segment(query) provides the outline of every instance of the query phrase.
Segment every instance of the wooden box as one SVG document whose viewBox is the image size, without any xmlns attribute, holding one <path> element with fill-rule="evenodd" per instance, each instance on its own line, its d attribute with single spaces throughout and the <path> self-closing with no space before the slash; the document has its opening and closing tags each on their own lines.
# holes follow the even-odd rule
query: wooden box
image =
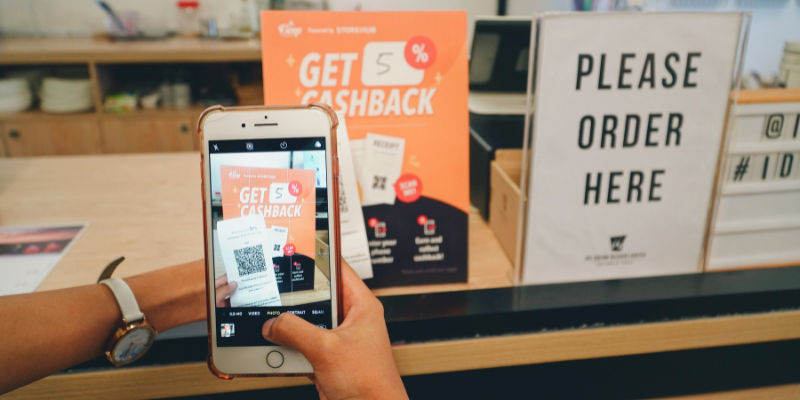
<svg viewBox="0 0 800 400">
<path fill-rule="evenodd" d="M 490 194 L 490 203 L 489 224 L 506 254 L 513 263 L 516 255 L 519 215 L 522 150 L 512 149 L 498 149 L 495 154 L 495 160 L 491 162 Z"/>
</svg>

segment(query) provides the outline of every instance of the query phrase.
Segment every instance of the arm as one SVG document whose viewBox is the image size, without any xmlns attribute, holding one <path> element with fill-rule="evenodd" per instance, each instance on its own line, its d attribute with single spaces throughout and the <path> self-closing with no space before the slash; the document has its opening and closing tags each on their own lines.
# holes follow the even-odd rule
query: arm
<svg viewBox="0 0 800 400">
<path fill-rule="evenodd" d="M 90 285 L 73 288 L 19 295 L 0 297 L 0 395 L 54 373 L 104 354 L 107 340 L 121 324 L 121 315 L 114 296 L 105 285 Z M 190 263 L 166 268 L 124 279 L 133 292 L 142 311 L 158 333 L 183 324 L 206 319 L 205 294 L 205 269 L 203 259 Z"/>
</svg>

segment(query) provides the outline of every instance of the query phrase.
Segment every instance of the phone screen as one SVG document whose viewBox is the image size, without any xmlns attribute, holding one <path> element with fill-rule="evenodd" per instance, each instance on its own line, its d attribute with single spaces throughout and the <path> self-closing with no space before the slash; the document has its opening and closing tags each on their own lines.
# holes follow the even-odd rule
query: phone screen
<svg viewBox="0 0 800 400">
<path fill-rule="evenodd" d="M 216 294 L 215 305 L 217 345 L 221 347 L 275 345 L 262 338 L 261 329 L 265 321 L 286 312 L 293 313 L 322 328 L 332 329 L 328 211 L 326 144 L 324 136 L 299 138 L 231 140 L 213 140 L 208 142 L 213 258 Z M 237 287 L 228 297 L 225 292 L 234 281 Z"/>
</svg>

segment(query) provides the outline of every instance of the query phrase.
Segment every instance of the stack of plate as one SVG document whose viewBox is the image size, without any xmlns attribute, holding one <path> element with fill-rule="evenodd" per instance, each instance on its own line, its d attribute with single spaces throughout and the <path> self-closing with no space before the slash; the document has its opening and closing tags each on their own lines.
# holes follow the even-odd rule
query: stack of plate
<svg viewBox="0 0 800 400">
<path fill-rule="evenodd" d="M 41 89 L 39 94 L 41 101 L 41 109 L 46 112 L 55 113 L 73 113 L 86 111 L 92 108 L 92 100 L 90 83 L 88 79 L 65 79 L 50 77 L 43 79 Z"/>
<path fill-rule="evenodd" d="M 780 80 L 784 83 L 787 88 L 795 88 L 800 87 L 800 42 L 786 42 L 780 69 Z"/>
<path fill-rule="evenodd" d="M 31 106 L 32 96 L 28 81 L 21 78 L 12 78 L 8 79 L 0 79 L 0 113 L 6 113 L 23 111 Z"/>
</svg>

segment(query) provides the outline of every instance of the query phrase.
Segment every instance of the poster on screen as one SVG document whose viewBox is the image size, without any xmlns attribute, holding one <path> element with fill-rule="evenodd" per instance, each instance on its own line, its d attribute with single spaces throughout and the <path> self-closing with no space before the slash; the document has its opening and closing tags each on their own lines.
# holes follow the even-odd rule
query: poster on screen
<svg viewBox="0 0 800 400">
<path fill-rule="evenodd" d="M 745 16 L 739 13 L 635 14 L 571 14 L 537 14 L 538 46 L 531 146 L 527 202 L 520 276 L 522 283 L 533 284 L 610 279 L 701 272 L 724 134 L 727 109 Z"/>
</svg>

